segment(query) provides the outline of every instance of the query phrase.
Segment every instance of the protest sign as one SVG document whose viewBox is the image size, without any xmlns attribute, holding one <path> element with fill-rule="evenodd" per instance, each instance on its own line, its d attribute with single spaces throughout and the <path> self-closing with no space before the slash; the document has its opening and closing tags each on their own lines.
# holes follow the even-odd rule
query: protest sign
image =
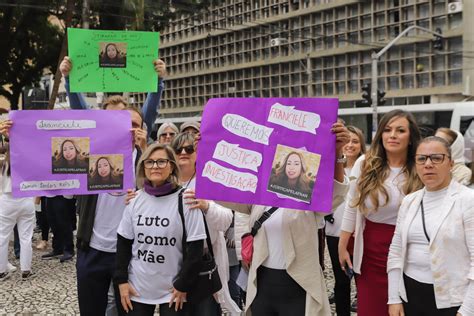
<svg viewBox="0 0 474 316">
<path fill-rule="evenodd" d="M 197 197 L 205 199 L 251 204 L 283 207 L 304 210 L 327 212 L 331 211 L 335 160 L 335 136 L 331 131 L 331 126 L 337 121 L 338 99 L 300 98 L 223 98 L 209 100 L 204 109 L 201 128 L 202 139 L 199 143 L 196 182 Z"/>
<path fill-rule="evenodd" d="M 156 92 L 158 79 L 152 62 L 158 58 L 159 33 L 149 32 L 115 31 L 80 29 L 68 28 L 68 36 L 69 56 L 73 65 L 70 75 L 70 86 L 71 92 Z"/>
<path fill-rule="evenodd" d="M 131 117 L 129 111 L 107 111 L 93 110 L 71 111 L 56 111 L 40 110 L 28 111 L 10 111 L 10 119 L 14 122 L 10 132 L 10 156 L 12 184 L 12 192 L 15 197 L 54 195 L 93 194 L 104 192 L 123 192 L 127 189 L 134 187 L 132 159 Z"/>
</svg>

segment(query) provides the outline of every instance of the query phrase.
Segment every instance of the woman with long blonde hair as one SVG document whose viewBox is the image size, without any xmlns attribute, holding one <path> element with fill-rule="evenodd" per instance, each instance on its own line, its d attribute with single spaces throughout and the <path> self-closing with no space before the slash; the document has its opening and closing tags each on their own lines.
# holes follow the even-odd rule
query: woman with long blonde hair
<svg viewBox="0 0 474 316">
<path fill-rule="evenodd" d="M 358 179 L 351 182 L 342 223 L 338 249 L 341 268 L 348 274 L 356 273 L 356 281 L 358 297 L 358 315 L 365 316 L 388 315 L 388 281 L 386 272 L 388 251 L 394 233 L 399 207 L 404 196 L 422 187 L 415 170 L 414 154 L 420 138 L 420 134 L 415 119 L 412 114 L 401 110 L 394 110 L 384 115 L 381 120 L 370 149 L 366 155 L 358 159 L 351 172 L 351 177 Z M 355 238 L 354 245 L 353 264 L 347 248 L 349 240 L 353 233 Z"/>
</svg>

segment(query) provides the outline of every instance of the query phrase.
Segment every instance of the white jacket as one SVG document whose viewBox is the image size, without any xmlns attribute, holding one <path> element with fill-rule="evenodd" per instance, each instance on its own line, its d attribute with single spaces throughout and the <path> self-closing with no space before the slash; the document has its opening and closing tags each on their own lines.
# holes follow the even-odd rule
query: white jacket
<svg viewBox="0 0 474 316">
<path fill-rule="evenodd" d="M 433 273 L 435 297 L 436 303 L 438 309 L 454 307 L 462 305 L 469 283 L 474 280 L 474 191 L 452 180 L 449 186 L 448 191 L 442 205 L 438 209 L 442 214 L 432 235 L 429 248 L 431 259 L 431 269 Z M 424 192 L 424 188 L 405 197 L 400 208 L 396 228 L 389 252 L 387 270 L 400 269 L 403 274 L 405 260 L 407 249 L 408 230 L 419 208 Z M 402 299 L 407 301 L 407 297 L 403 279 L 400 277 L 399 294 Z"/>
</svg>

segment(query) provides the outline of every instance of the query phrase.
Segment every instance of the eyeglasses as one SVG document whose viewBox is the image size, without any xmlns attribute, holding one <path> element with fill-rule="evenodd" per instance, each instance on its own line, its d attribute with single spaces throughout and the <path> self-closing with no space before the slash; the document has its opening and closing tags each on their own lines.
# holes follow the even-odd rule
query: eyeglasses
<svg viewBox="0 0 474 316">
<path fill-rule="evenodd" d="M 183 149 L 184 149 L 185 153 L 187 154 L 191 154 L 195 152 L 194 146 L 193 145 L 189 145 L 187 146 L 179 147 L 174 149 L 174 150 L 177 155 L 181 154 Z"/>
<path fill-rule="evenodd" d="M 427 161 L 429 158 L 433 164 L 441 164 L 444 160 L 445 156 L 450 157 L 449 155 L 445 154 L 436 154 L 426 155 L 419 154 L 415 155 L 415 163 L 420 165 L 424 165 Z"/>
<path fill-rule="evenodd" d="M 160 137 L 173 137 L 177 134 L 173 132 L 169 133 L 164 133 L 160 134 Z"/>
<path fill-rule="evenodd" d="M 158 168 L 162 169 L 166 167 L 170 161 L 169 159 L 160 159 L 156 160 L 148 159 L 146 160 L 144 160 L 143 164 L 146 169 L 152 169 L 155 165 L 155 163 Z"/>
</svg>

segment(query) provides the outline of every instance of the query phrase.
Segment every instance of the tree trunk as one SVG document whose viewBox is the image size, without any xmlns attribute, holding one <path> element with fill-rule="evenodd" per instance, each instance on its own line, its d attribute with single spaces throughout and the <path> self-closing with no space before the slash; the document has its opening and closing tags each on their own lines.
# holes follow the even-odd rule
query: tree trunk
<svg viewBox="0 0 474 316">
<path fill-rule="evenodd" d="M 56 71 L 54 78 L 54 82 L 53 86 L 48 105 L 48 109 L 54 109 L 54 107 L 56 100 L 59 88 L 60 82 L 62 76 L 60 72 L 60 64 L 63 59 L 67 53 L 67 29 L 71 24 L 74 8 L 74 0 L 67 0 L 67 8 L 65 24 L 66 28 L 60 53 Z"/>
</svg>

